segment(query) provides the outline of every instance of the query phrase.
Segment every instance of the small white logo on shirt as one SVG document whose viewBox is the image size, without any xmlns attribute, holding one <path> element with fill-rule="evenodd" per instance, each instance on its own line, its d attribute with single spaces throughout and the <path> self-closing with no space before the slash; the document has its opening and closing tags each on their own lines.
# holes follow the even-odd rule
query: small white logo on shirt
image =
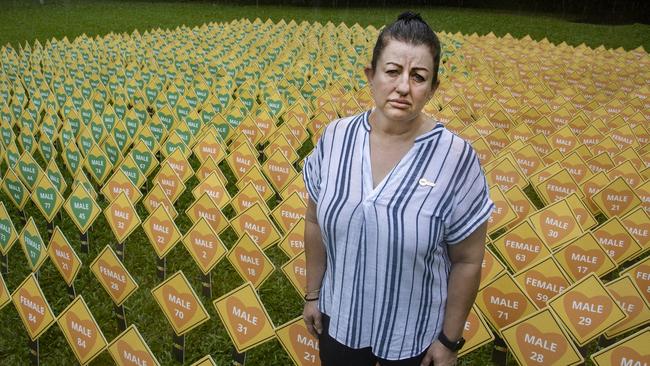
<svg viewBox="0 0 650 366">
<path fill-rule="evenodd" d="M 419 180 L 419 184 L 420 186 L 424 186 L 435 187 L 436 183 L 434 182 L 432 182 L 424 178 L 423 178 Z"/>
</svg>

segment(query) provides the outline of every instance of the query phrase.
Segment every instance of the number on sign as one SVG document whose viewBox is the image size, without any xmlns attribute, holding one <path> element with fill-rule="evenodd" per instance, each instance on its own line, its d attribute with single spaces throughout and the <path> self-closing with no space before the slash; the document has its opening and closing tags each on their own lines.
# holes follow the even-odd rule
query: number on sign
<svg viewBox="0 0 650 366">
<path fill-rule="evenodd" d="M 238 329 L 236 329 L 238 333 L 247 334 L 247 327 L 242 325 L 241 323 L 238 323 L 237 328 Z"/>
<path fill-rule="evenodd" d="M 544 355 L 533 351 L 530 356 L 529 358 L 535 362 L 539 363 L 543 363 L 544 361 Z"/>
<path fill-rule="evenodd" d="M 584 326 L 589 326 L 592 324 L 592 320 L 590 317 L 580 316 L 578 324 Z"/>
<path fill-rule="evenodd" d="M 303 358 L 308 361 L 312 363 L 316 362 L 315 361 L 315 355 L 305 351 L 304 354 Z"/>
<path fill-rule="evenodd" d="M 183 319 L 184 317 L 184 313 L 181 311 L 177 309 L 175 309 L 175 316 L 179 319 Z"/>
<path fill-rule="evenodd" d="M 548 300 L 548 295 L 540 293 L 538 293 L 536 294 L 536 298 L 538 301 L 542 301 L 547 302 Z"/>
</svg>

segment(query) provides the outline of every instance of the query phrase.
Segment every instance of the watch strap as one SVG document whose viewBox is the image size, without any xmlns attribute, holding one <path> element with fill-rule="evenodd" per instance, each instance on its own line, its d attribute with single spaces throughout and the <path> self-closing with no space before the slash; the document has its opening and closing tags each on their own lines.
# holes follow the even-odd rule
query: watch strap
<svg viewBox="0 0 650 366">
<path fill-rule="evenodd" d="M 438 337 L 439 342 L 442 344 L 447 348 L 454 352 L 456 352 L 460 350 L 463 346 L 466 340 L 462 337 L 456 341 L 451 340 L 441 331 Z"/>
</svg>

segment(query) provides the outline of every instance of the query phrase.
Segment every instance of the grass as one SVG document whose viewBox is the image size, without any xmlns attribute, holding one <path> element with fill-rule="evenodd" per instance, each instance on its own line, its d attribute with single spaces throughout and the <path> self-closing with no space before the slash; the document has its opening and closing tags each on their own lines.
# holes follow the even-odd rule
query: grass
<svg viewBox="0 0 650 366">
<path fill-rule="evenodd" d="M 125 265 L 140 287 L 125 303 L 127 322 L 135 324 L 161 363 L 166 364 L 173 363 L 171 351 L 172 339 L 172 329 L 149 291 L 159 283 L 156 274 L 156 257 L 143 230 L 140 226 L 125 242 Z M 107 244 L 114 245 L 115 240 L 103 215 L 99 216 L 90 233 L 90 254 L 81 254 L 78 230 L 64 212 L 54 220 L 54 224 L 62 229 L 82 261 L 83 266 L 75 282 L 76 291 L 83 296 L 109 342 L 120 333 L 114 316 L 112 301 L 89 270 L 89 264 Z M 212 304 L 212 300 L 240 285 L 243 281 L 225 258 L 213 269 L 213 295 L 210 299 L 202 297 L 203 303 L 210 315 L 210 320 L 189 333 L 186 339 L 186 360 L 196 360 L 210 353 L 220 365 L 226 364 L 230 358 L 231 346 L 230 340 Z M 259 290 L 260 297 L 266 306 L 275 325 L 280 325 L 294 318 L 301 313 L 302 300 L 278 268 L 289 259 L 278 247 L 265 251 L 274 263 L 277 269 Z M 7 365 L 23 364 L 28 358 L 27 335 L 13 305 L 9 304 L 0 312 L 0 324 L 11 324 L 0 329 L 0 363 Z M 55 314 L 59 314 L 69 303 L 66 286 L 51 261 L 47 260 L 40 271 L 40 285 Z M 41 338 L 41 362 L 45 365 L 55 365 L 75 358 L 58 326 L 54 325 Z M 195 289 L 201 289 L 201 273 L 182 243 L 178 243 L 167 256 L 168 276 L 179 270 L 184 272 Z M 274 340 L 248 352 L 249 364 L 267 364 L 282 365 L 291 363 L 278 342 Z M 4 277 L 9 289 L 14 290 L 30 272 L 22 250 L 17 242 L 9 254 L 10 273 Z M 36 207 L 30 201 L 24 211 L 27 217 L 33 216 L 45 241 L 49 239 L 45 221 Z M 177 202 L 176 208 L 181 212 L 186 210 L 193 201 L 191 191 L 199 181 L 193 176 L 188 182 L 186 190 Z M 4 193 L 0 193 L 0 198 L 4 202 L 16 227 L 20 230 L 22 213 L 15 208 Z M 191 226 L 191 221 L 184 215 L 180 215 L 175 222 L 184 234 Z M 233 232 L 225 231 L 221 238 L 230 248 L 236 239 Z M 104 352 L 92 363 L 97 364 L 108 364 L 112 362 L 108 353 Z M 144 220 L 148 215 L 142 204 L 138 203 L 136 208 L 140 217 Z M 100 199 L 100 207 L 105 208 L 109 202 Z M 193 168 L 198 169 L 198 161 L 192 158 Z M 65 172 L 66 181 L 72 184 L 72 178 Z M 59 158 L 57 162 L 64 168 L 64 162 Z M 6 172 L 6 166 L 3 162 L 2 172 Z"/>
<path fill-rule="evenodd" d="M 0 0 L 0 45 L 10 43 L 14 45 L 28 41 L 67 37 L 71 39 L 83 33 L 90 35 L 101 35 L 111 32 L 132 32 L 135 28 L 141 31 L 154 28 L 171 28 L 181 25 L 194 26 L 209 22 L 228 21 L 245 17 L 251 19 L 259 17 L 263 20 L 269 18 L 277 22 L 281 19 L 290 19 L 339 23 L 381 26 L 393 20 L 404 8 L 373 8 L 371 12 L 366 8 L 311 8 L 287 6 L 241 6 L 218 4 L 203 1 L 187 2 L 90 1 L 68 0 L 46 1 L 47 5 L 39 5 L 33 0 L 31 2 Z M 628 50 L 641 46 L 650 51 L 650 26 L 641 24 L 621 25 L 601 25 L 578 23 L 552 15 L 452 8 L 414 8 L 428 20 L 434 29 L 439 31 L 486 34 L 492 32 L 500 37 L 508 33 L 518 38 L 528 35 L 537 40 L 546 38 L 555 43 L 566 42 L 571 45 L 586 44 L 594 48 L 600 45 L 610 48 L 622 47 Z"/>
<path fill-rule="evenodd" d="M 16 1 L 0 1 L 0 44 L 13 44 L 65 37 L 71 39 L 83 33 L 93 36 L 114 32 L 142 31 L 153 28 L 172 28 L 183 24 L 192 26 L 214 21 L 227 21 L 244 17 L 252 18 L 290 19 L 355 24 L 379 26 L 393 19 L 400 9 L 312 9 L 293 7 L 268 7 L 217 5 L 203 2 L 194 3 L 96 2 L 63 1 L 50 5 L 23 4 Z M 646 25 L 609 26 L 578 24 L 554 17 L 461 9 L 417 9 L 429 19 L 436 30 L 484 34 L 492 31 L 498 36 L 510 33 L 517 38 L 529 34 L 536 39 L 546 38 L 557 43 L 564 41 L 575 46 L 583 42 L 593 47 L 603 44 L 608 47 L 636 48 L 641 45 L 650 50 L 650 27 Z M 156 275 L 156 257 L 142 228 L 138 228 L 126 241 L 125 265 L 140 287 L 125 303 L 127 322 L 136 325 L 161 364 L 172 364 L 172 330 L 149 291 L 159 283 Z M 79 232 L 64 212 L 53 223 L 59 226 L 80 256 L 83 266 L 75 283 L 77 293 L 82 294 L 109 342 L 119 334 L 111 300 L 88 268 L 89 264 L 106 245 L 113 245 L 115 240 L 102 214 L 96 221 L 90 234 L 91 249 L 89 254 L 80 253 Z M 232 345 L 212 304 L 212 300 L 240 285 L 243 281 L 225 258 L 213 270 L 213 293 L 211 298 L 201 297 L 211 319 L 189 333 L 186 340 L 186 360 L 192 362 L 210 353 L 220 365 L 230 364 Z M 289 259 L 279 248 L 273 247 L 265 251 L 277 269 L 258 291 L 276 327 L 301 314 L 302 300 L 278 268 Z M 13 305 L 8 304 L 0 313 L 0 365 L 25 364 L 29 357 L 27 335 Z M 58 326 L 54 325 L 40 338 L 42 365 L 55 365 L 74 362 L 75 358 Z M 49 259 L 40 270 L 40 284 L 55 314 L 59 314 L 69 303 L 66 286 Z M 195 289 L 201 289 L 200 271 L 180 242 L 167 256 L 168 275 L 182 269 Z M 248 351 L 248 365 L 289 365 L 291 361 L 276 339 Z M 30 272 L 24 255 L 17 243 L 9 254 L 10 273 L 3 276 L 8 286 L 13 291 Z M 34 217 L 44 239 L 48 239 L 45 222 L 37 208 L 30 201 L 22 212 L 15 208 L 4 193 L 0 193 L 0 197 L 19 231 L 22 226 L 21 217 Z M 491 346 L 486 346 L 461 359 L 460 365 L 489 364 Z M 176 206 L 178 212 L 184 212 L 193 201 L 191 191 L 199 182 L 192 176 Z M 184 234 L 191 226 L 190 220 L 181 213 L 175 222 Z M 230 248 L 237 238 L 230 229 L 221 236 L 225 244 Z M 100 365 L 113 363 L 105 351 L 92 364 Z M 64 168 L 64 162 L 58 156 L 57 161 L 70 187 L 72 179 Z M 149 216 L 140 202 L 136 207 L 142 220 Z M 222 166 L 230 180 L 229 191 L 234 194 L 234 177 Z M 299 152 L 302 157 L 312 148 L 308 141 Z M 193 156 L 190 160 L 194 169 L 198 169 L 198 161 Z M 7 167 L 4 161 L 0 165 L 0 173 L 5 174 Z M 43 167 L 45 162 L 39 157 L 35 157 Z M 273 199 L 268 203 L 272 207 L 278 203 Z M 108 202 L 99 200 L 103 209 Z M 232 210 L 225 213 L 232 217 Z"/>
</svg>

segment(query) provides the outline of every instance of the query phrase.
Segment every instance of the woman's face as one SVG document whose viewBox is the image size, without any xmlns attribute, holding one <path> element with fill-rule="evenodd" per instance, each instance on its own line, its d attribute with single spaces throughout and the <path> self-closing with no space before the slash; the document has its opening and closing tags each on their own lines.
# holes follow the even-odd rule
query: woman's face
<svg viewBox="0 0 650 366">
<path fill-rule="evenodd" d="M 410 121 L 418 117 L 423 107 L 432 96 L 437 86 L 432 84 L 433 72 L 433 60 L 430 49 L 425 45 L 415 45 L 391 39 L 387 43 L 378 59 L 374 70 L 369 67 L 365 70 L 372 92 L 377 111 L 390 121 Z"/>
</svg>

